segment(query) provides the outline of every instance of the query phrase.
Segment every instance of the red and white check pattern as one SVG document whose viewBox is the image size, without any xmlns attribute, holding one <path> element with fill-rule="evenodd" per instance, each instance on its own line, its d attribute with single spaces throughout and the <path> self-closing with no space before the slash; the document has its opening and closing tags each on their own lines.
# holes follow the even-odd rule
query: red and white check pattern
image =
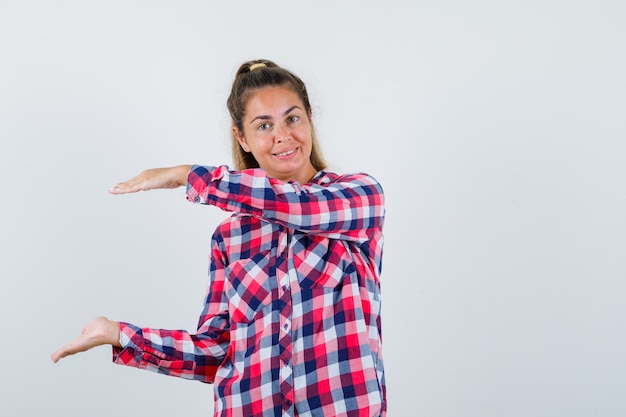
<svg viewBox="0 0 626 417">
<path fill-rule="evenodd" d="M 384 211 L 383 190 L 373 178 L 365 174 L 342 175 L 321 171 L 308 184 L 286 183 L 268 177 L 264 170 L 229 171 L 226 166 L 214 167 L 194 166 L 188 176 L 187 199 L 193 202 L 212 205 L 234 213 L 215 230 L 211 248 L 210 283 L 196 333 L 143 328 L 126 323 L 120 323 L 122 349 L 114 349 L 114 362 L 161 373 L 215 384 L 215 416 L 386 416 L 385 384 L 381 347 L 380 290 Z"/>
</svg>

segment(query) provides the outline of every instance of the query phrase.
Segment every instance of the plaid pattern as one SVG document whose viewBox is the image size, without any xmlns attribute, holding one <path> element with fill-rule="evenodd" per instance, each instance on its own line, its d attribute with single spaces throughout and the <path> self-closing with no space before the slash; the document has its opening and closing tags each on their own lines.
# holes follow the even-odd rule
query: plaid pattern
<svg viewBox="0 0 626 417">
<path fill-rule="evenodd" d="M 385 383 L 381 352 L 380 285 L 384 208 L 383 193 L 379 184 L 367 174 L 338 175 L 320 170 L 309 184 L 287 183 L 270 178 L 260 169 L 231 172 L 226 166 L 214 167 L 193 166 L 188 178 L 187 199 L 193 202 L 212 205 L 234 213 L 217 228 L 212 238 L 209 288 L 196 333 L 142 328 L 126 323 L 120 323 L 122 349 L 114 349 L 114 362 L 170 375 L 215 383 L 215 416 L 378 416 L 386 414 Z"/>
</svg>

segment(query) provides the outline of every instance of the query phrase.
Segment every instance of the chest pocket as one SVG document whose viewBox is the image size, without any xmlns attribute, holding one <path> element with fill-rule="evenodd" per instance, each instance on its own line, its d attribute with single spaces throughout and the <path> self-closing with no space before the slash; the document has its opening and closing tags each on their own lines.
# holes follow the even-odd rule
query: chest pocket
<svg viewBox="0 0 626 417">
<path fill-rule="evenodd" d="M 245 323 L 253 321 L 259 315 L 261 315 L 264 309 L 271 306 L 272 300 L 272 293 L 276 291 L 275 274 L 269 274 L 271 257 L 266 253 L 260 253 L 249 259 L 238 260 L 231 264 L 226 269 L 227 279 L 225 285 L 225 290 L 229 303 L 229 312 L 232 321 L 236 322 Z"/>
<path fill-rule="evenodd" d="M 303 234 L 295 234 L 293 244 L 294 264 L 301 287 L 307 289 L 323 288 L 328 289 L 340 289 L 346 277 L 352 274 L 356 271 L 349 248 L 349 244 L 341 240 L 330 239 L 319 236 Z"/>
</svg>

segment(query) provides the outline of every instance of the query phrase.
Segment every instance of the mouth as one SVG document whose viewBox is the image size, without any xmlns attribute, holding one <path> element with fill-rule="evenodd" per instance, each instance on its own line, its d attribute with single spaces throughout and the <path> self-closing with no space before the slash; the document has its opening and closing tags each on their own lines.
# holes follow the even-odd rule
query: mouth
<svg viewBox="0 0 626 417">
<path fill-rule="evenodd" d="M 288 156 L 294 154 L 297 149 L 298 148 L 294 148 L 286 151 L 274 154 L 274 156 L 279 157 L 279 158 Z"/>
</svg>

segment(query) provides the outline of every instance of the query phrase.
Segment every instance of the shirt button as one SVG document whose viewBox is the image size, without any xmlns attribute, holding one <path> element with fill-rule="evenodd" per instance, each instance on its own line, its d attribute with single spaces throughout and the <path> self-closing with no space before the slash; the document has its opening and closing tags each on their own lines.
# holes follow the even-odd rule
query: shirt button
<svg viewBox="0 0 626 417">
<path fill-rule="evenodd" d="M 283 291 L 286 292 L 288 292 L 286 291 L 290 288 L 286 285 L 283 285 L 282 288 Z"/>
</svg>

